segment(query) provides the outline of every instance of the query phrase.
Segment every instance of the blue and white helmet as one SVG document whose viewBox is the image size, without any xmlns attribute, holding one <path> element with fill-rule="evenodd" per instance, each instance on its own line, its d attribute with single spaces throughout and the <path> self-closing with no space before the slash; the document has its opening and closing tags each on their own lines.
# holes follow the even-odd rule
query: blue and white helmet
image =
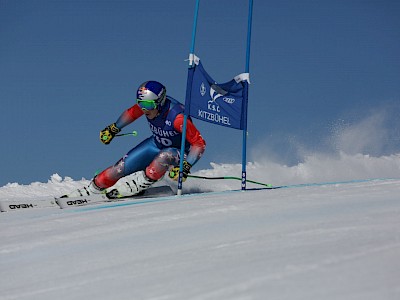
<svg viewBox="0 0 400 300">
<path fill-rule="evenodd" d="M 158 104 L 158 108 L 159 108 L 164 105 L 166 98 L 166 90 L 165 86 L 160 83 L 156 81 L 146 81 L 140 85 L 137 91 L 137 95 L 136 96 L 137 100 L 153 100 Z"/>
</svg>

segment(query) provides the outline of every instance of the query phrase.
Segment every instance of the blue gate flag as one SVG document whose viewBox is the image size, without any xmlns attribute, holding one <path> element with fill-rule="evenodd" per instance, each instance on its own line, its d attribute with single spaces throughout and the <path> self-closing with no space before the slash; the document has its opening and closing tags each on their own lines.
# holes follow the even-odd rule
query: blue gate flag
<svg viewBox="0 0 400 300">
<path fill-rule="evenodd" d="M 204 121 L 236 129 L 244 130 L 247 116 L 247 103 L 248 99 L 247 95 L 249 79 L 248 73 L 244 73 L 237 76 L 228 82 L 220 84 L 216 83 L 205 70 L 199 58 L 194 56 L 194 62 L 193 67 L 189 70 L 187 86 L 187 91 L 185 105 L 185 114 Z"/>
</svg>

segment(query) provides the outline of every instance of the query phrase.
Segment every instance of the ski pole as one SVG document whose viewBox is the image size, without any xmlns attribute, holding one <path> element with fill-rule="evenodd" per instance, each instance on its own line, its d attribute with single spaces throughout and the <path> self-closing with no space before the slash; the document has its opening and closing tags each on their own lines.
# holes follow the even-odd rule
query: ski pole
<svg viewBox="0 0 400 300">
<path fill-rule="evenodd" d="M 229 176 L 216 177 L 200 176 L 192 175 L 188 175 L 188 177 L 193 178 L 211 180 L 227 180 L 225 179 L 240 180 L 241 182 L 242 178 Z M 251 183 L 265 186 L 271 188 L 273 187 L 273 185 L 250 180 L 246 180 L 246 181 Z"/>
<path fill-rule="evenodd" d="M 117 137 L 126 136 L 132 135 L 133 136 L 137 136 L 138 134 L 138 133 L 135 129 L 133 132 L 125 133 L 118 134 L 114 135 Z"/>
</svg>

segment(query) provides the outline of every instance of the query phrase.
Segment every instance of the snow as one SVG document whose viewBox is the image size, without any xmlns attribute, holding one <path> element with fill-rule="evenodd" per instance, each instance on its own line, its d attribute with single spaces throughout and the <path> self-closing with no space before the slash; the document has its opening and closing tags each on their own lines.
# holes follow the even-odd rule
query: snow
<svg viewBox="0 0 400 300">
<path fill-rule="evenodd" d="M 240 181 L 218 181 L 190 179 L 185 183 L 187 193 L 195 191 L 213 191 L 208 193 L 160 198 L 157 202 L 131 202 L 124 205 L 96 205 L 62 210 L 53 208 L 36 209 L 0 214 L 0 299 L 158 299 L 400 299 L 400 155 L 373 157 L 363 155 L 343 155 L 332 158 L 314 156 L 302 163 L 291 167 L 269 162 L 249 163 L 249 179 L 277 184 L 320 183 L 273 190 L 220 192 L 240 187 Z M 29 185 L 11 183 L 0 188 L 1 199 L 38 198 L 50 195 L 56 196 L 88 183 L 87 179 L 77 180 L 55 174 L 46 183 L 35 182 Z M 196 175 L 219 176 L 238 172 L 240 165 L 213 164 L 211 169 L 199 171 Z M 172 184 L 165 180 L 162 184 Z"/>
</svg>

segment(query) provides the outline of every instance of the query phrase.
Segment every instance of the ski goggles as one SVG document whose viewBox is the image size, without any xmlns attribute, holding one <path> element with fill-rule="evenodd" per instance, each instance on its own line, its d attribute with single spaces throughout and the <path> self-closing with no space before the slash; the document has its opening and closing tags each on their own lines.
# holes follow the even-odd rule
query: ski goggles
<svg viewBox="0 0 400 300">
<path fill-rule="evenodd" d="M 145 100 L 137 99 L 137 103 L 142 110 L 151 110 L 156 109 L 158 104 L 157 104 L 155 100 Z"/>
</svg>

